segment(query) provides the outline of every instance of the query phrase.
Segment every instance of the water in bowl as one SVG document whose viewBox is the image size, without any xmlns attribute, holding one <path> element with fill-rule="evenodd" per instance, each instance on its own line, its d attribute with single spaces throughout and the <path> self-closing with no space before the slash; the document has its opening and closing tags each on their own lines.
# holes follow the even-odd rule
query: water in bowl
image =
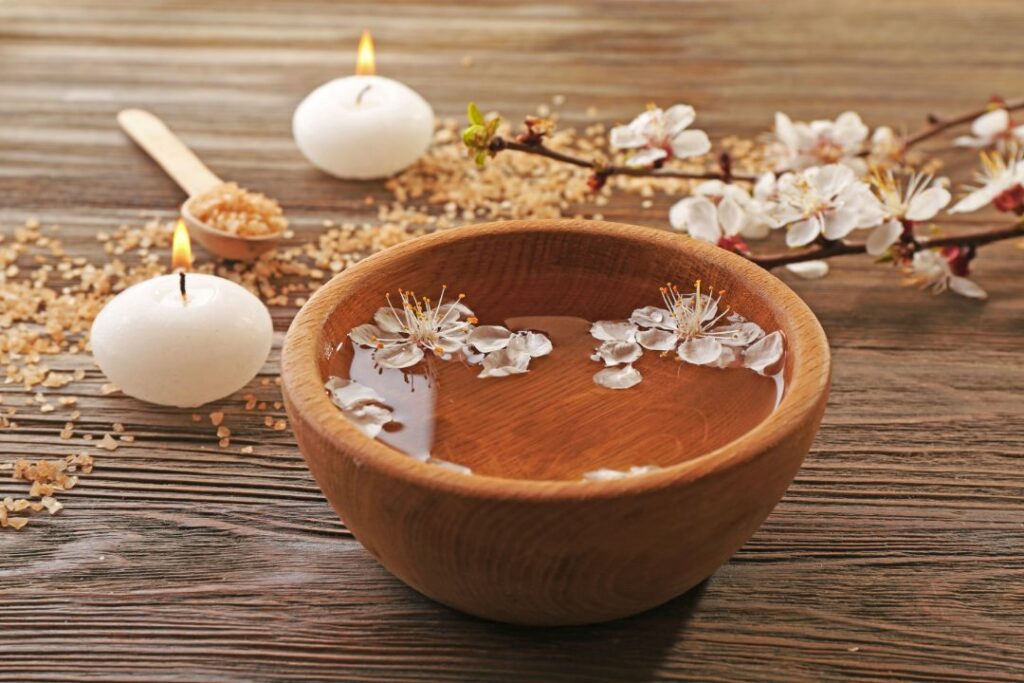
<svg viewBox="0 0 1024 683">
<path fill-rule="evenodd" d="M 403 370 L 381 368 L 374 363 L 372 350 L 346 342 L 330 360 L 329 374 L 353 380 L 376 390 L 394 412 L 394 419 L 377 437 L 380 441 L 417 459 L 453 463 L 479 475 L 532 480 L 578 480 L 599 471 L 628 472 L 632 468 L 668 467 L 698 457 L 734 440 L 764 420 L 778 404 L 782 394 L 781 373 L 768 377 L 744 368 L 703 367 L 675 362 L 672 357 L 649 351 L 633 364 L 645 379 L 627 390 L 611 390 L 594 384 L 593 375 L 604 366 L 590 358 L 598 342 L 590 335 L 591 321 L 567 316 L 535 316 L 483 321 L 503 324 L 511 330 L 531 330 L 545 333 L 554 345 L 551 354 L 531 360 L 528 373 L 499 378 L 478 379 L 479 367 L 428 355 L 418 366 Z"/>
</svg>

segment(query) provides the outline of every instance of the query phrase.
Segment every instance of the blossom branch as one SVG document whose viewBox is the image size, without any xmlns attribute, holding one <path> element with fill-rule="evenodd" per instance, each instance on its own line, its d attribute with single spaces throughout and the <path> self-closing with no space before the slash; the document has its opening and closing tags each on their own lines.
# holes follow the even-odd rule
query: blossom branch
<svg viewBox="0 0 1024 683">
<path fill-rule="evenodd" d="M 611 164 L 600 153 L 594 159 L 546 146 L 555 124 L 546 118 L 526 117 L 523 131 L 510 139 L 498 135 L 500 117 L 485 117 L 472 102 L 468 109 L 469 127 L 463 131 L 463 140 L 481 168 L 489 158 L 507 149 L 590 170 L 589 187 L 598 191 L 612 175 L 719 181 L 702 183 L 672 207 L 668 218 L 673 228 L 736 253 L 769 270 L 844 255 L 865 254 L 903 266 L 909 281 L 974 298 L 985 298 L 985 291 L 967 277 L 979 246 L 1006 239 L 1024 237 L 1024 221 L 946 237 L 918 237 L 914 228 L 931 220 L 953 200 L 945 182 L 934 181 L 932 175 L 903 167 L 905 150 L 961 125 L 970 124 L 970 134 L 953 139 L 954 145 L 982 150 L 982 165 L 969 192 L 947 210 L 949 214 L 972 212 L 990 204 L 1000 211 L 1024 215 L 1024 127 L 1015 123 L 1009 112 L 1024 109 L 1024 100 L 994 99 L 985 106 L 945 118 L 930 114 L 924 127 L 900 138 L 888 127 L 878 127 L 873 135 L 855 111 L 842 112 L 835 120 L 793 121 L 781 111 L 775 115 L 774 141 L 764 148 L 765 172 L 760 175 L 737 175 L 732 172 L 733 160 L 727 151 L 718 155 L 718 168 L 692 171 L 664 168 L 669 160 L 703 158 L 713 149 L 706 132 L 690 127 L 697 115 L 690 105 L 678 104 L 664 110 L 652 106 L 628 123 L 610 129 L 609 147 L 631 153 L 622 165 Z M 773 229 L 785 230 L 790 252 L 759 254 L 751 252 L 745 239 L 763 239 Z M 829 271 L 825 263 L 797 269 L 804 277 L 820 277 Z M 847 241 L 848 234 L 857 229 L 872 230 L 866 242 Z M 732 181 L 753 183 L 749 189 Z"/>
<path fill-rule="evenodd" d="M 707 180 L 714 179 L 726 181 L 738 180 L 753 182 L 757 180 L 757 176 L 732 173 L 728 157 L 724 155 L 719 159 L 723 167 L 721 171 L 712 171 L 696 172 L 650 167 L 636 167 L 617 165 L 607 165 L 600 161 L 573 156 L 550 148 L 539 141 L 526 143 L 495 136 L 490 140 L 488 148 L 492 155 L 505 150 L 509 150 L 542 156 L 553 160 L 584 168 L 589 168 L 598 176 L 606 178 L 617 175 L 640 177 Z"/>
<path fill-rule="evenodd" d="M 991 105 L 968 111 L 956 116 L 945 118 L 941 118 L 933 114 L 928 115 L 928 125 L 906 137 L 903 142 L 905 148 L 909 148 L 919 143 L 934 137 L 954 127 L 971 122 L 991 109 Z M 1004 109 L 1008 111 L 1015 111 L 1024 109 L 1024 98 L 1008 102 L 998 103 L 998 108 Z"/>
<path fill-rule="evenodd" d="M 851 242 L 843 240 L 821 242 L 805 249 L 795 250 L 780 253 L 759 255 L 750 253 L 740 253 L 744 257 L 768 270 L 797 263 L 825 259 L 837 256 L 867 253 L 867 242 Z M 915 250 L 950 247 L 976 247 L 1003 240 L 1024 237 L 1024 223 L 1015 223 L 1010 225 L 958 235 L 932 238 L 915 238 Z"/>
</svg>

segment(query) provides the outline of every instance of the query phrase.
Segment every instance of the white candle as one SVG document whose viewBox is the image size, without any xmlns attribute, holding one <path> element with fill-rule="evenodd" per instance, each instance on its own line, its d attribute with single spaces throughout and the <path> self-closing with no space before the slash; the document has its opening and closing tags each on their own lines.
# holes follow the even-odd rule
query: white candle
<svg viewBox="0 0 1024 683">
<path fill-rule="evenodd" d="M 390 176 L 405 168 L 422 156 L 429 146 L 433 135 L 434 113 L 431 107 L 417 92 L 397 81 L 374 75 L 373 46 L 368 33 L 364 33 L 360 43 L 356 75 L 334 80 L 322 85 L 309 94 L 298 106 L 293 115 L 293 135 L 300 150 L 313 165 L 334 176 L 350 179 L 368 179 Z"/>
<path fill-rule="evenodd" d="M 120 294 L 101 310 L 92 327 L 91 342 L 94 358 L 106 376 L 126 394 L 151 403 L 181 407 L 194 407 L 225 397 L 244 387 L 258 372 L 267 358 L 272 342 L 272 322 L 269 312 L 259 299 L 234 282 L 212 275 L 189 273 L 185 275 L 185 296 L 181 292 L 181 274 L 162 276 L 134 285 Z M 175 237 L 176 247 L 181 233 L 188 236 L 180 222 Z"/>
</svg>

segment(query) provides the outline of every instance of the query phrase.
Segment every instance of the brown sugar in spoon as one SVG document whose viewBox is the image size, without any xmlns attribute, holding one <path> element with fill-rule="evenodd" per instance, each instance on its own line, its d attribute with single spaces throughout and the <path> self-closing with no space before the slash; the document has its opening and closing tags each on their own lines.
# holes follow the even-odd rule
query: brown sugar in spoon
<svg viewBox="0 0 1024 683">
<path fill-rule="evenodd" d="M 197 198 L 220 186 L 226 185 L 224 181 L 217 176 L 157 117 L 150 112 L 138 109 L 128 109 L 120 111 L 116 118 L 123 130 L 158 163 L 171 178 L 187 193 L 188 197 L 181 207 L 181 215 L 191 234 L 205 249 L 222 258 L 241 261 L 249 261 L 274 248 L 280 241 L 283 232 L 257 236 L 238 235 L 219 230 L 196 217 L 192 209 Z"/>
</svg>

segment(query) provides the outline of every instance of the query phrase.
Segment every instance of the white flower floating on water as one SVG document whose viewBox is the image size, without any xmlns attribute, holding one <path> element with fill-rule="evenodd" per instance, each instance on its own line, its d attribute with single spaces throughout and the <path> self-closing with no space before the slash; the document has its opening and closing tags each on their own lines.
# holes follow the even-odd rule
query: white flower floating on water
<svg viewBox="0 0 1024 683">
<path fill-rule="evenodd" d="M 648 306 L 634 310 L 628 321 L 598 321 L 591 327 L 591 336 L 602 342 L 591 359 L 604 362 L 606 367 L 594 375 L 594 383 L 610 389 L 627 389 L 642 381 L 642 375 L 632 364 L 642 356 L 644 349 L 661 352 L 663 356 L 674 351 L 678 360 L 689 364 L 722 367 L 742 366 L 763 374 L 783 356 L 783 338 L 779 330 L 768 334 L 757 324 L 721 305 L 721 292 L 717 295 L 703 291 L 699 279 L 692 294 L 682 294 L 676 286 L 670 284 L 660 289 L 664 307 Z"/>
<path fill-rule="evenodd" d="M 610 133 L 610 143 L 613 148 L 639 150 L 626 161 L 629 166 L 644 167 L 673 158 L 685 158 L 703 155 L 711 150 L 711 142 L 704 130 L 688 129 L 697 116 L 693 106 L 678 104 L 664 111 L 659 108 L 652 108 L 639 115 L 629 124 L 613 128 Z"/>
<path fill-rule="evenodd" d="M 868 136 L 869 130 L 856 112 L 848 111 L 841 114 L 834 120 L 816 120 L 809 123 L 792 121 L 785 113 L 777 112 L 775 116 L 775 135 L 778 141 L 773 150 L 776 160 L 776 171 L 792 170 L 797 171 L 821 164 L 843 163 L 860 172 L 866 170 L 866 163 L 856 156 L 861 150 Z"/>
<path fill-rule="evenodd" d="M 1000 108 L 988 112 L 980 116 L 973 121 L 971 127 L 971 135 L 959 136 L 953 140 L 953 144 L 961 147 L 985 148 L 995 145 L 1001 147 L 1016 143 L 1024 143 L 1024 125 L 1015 125 L 1007 109 Z"/>
<path fill-rule="evenodd" d="M 447 288 L 443 287 L 436 306 L 427 298 L 418 299 L 412 291 L 399 290 L 400 307 L 396 308 L 390 298 L 390 294 L 386 295 L 388 305 L 379 309 L 374 316 L 374 323 L 361 325 L 349 331 L 349 337 L 354 343 L 374 349 L 374 361 L 382 367 L 399 369 L 414 366 L 423 359 L 425 350 L 444 358 L 463 350 L 467 339 L 477 320 L 470 309 L 462 304 L 465 294 L 460 294 L 456 300 L 445 303 L 444 298 Z"/>
<path fill-rule="evenodd" d="M 465 295 L 460 293 L 456 300 L 445 303 L 444 298 L 448 288 L 444 286 L 435 306 L 428 297 L 418 298 L 412 291 L 398 290 L 401 305 L 397 308 L 386 294 L 388 305 L 379 309 L 374 316 L 374 322 L 358 326 L 349 332 L 350 339 L 356 344 L 373 349 L 373 361 L 384 368 L 401 369 L 413 367 L 425 358 L 425 352 L 430 352 L 443 360 L 461 359 L 471 363 L 479 363 L 483 366 L 478 378 L 501 377 L 527 372 L 530 359 L 550 354 L 552 347 L 550 340 L 543 334 L 528 331 L 512 332 L 501 326 L 476 326 L 478 320 L 463 302 Z"/>
</svg>

